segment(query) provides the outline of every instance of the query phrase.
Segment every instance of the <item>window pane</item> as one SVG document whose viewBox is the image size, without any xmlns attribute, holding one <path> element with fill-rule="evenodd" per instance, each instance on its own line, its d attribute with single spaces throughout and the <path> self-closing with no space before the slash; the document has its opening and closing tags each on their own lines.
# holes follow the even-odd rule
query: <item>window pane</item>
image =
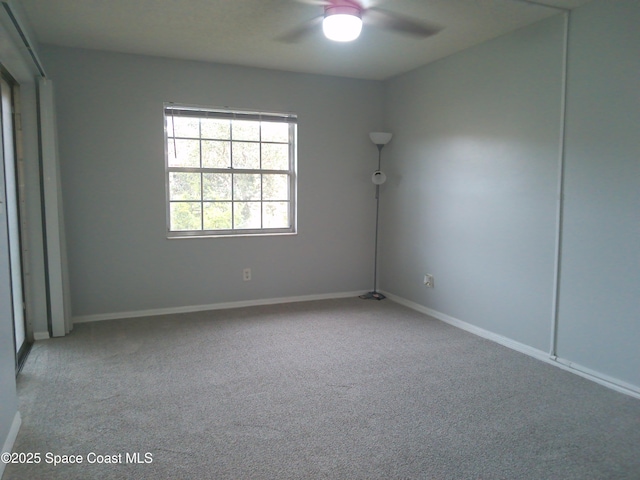
<svg viewBox="0 0 640 480">
<path fill-rule="evenodd" d="M 289 217 L 289 202 L 268 202 L 263 204 L 263 228 L 287 228 L 290 226 Z"/>
<path fill-rule="evenodd" d="M 168 161 L 168 165 L 171 167 L 185 167 L 200 168 L 200 142 L 197 140 L 190 140 L 174 139 L 168 139 L 167 145 Z"/>
<path fill-rule="evenodd" d="M 230 139 L 230 128 L 231 124 L 230 120 L 223 119 L 201 118 L 201 137 L 203 138 L 225 140 Z"/>
<path fill-rule="evenodd" d="M 200 200 L 201 196 L 201 177 L 200 173 L 183 173 L 169 172 L 169 180 L 170 200 Z"/>
<path fill-rule="evenodd" d="M 231 160 L 230 153 L 231 149 L 230 142 L 226 141 L 216 141 L 202 140 L 202 166 L 205 168 L 229 168 L 231 165 Z"/>
<path fill-rule="evenodd" d="M 260 200 L 261 192 L 261 175 L 257 174 L 233 174 L 233 200 Z"/>
<path fill-rule="evenodd" d="M 256 169 L 260 169 L 260 144 L 256 143 L 236 142 L 234 141 L 232 146 L 233 150 L 233 168 Z"/>
<path fill-rule="evenodd" d="M 289 166 L 289 146 L 286 144 L 262 144 L 262 169 L 277 170 L 288 170 Z"/>
<path fill-rule="evenodd" d="M 207 230 L 213 230 L 232 229 L 232 211 L 231 202 L 204 202 L 204 217 L 203 219 L 204 223 L 203 229 Z"/>
<path fill-rule="evenodd" d="M 285 123 L 263 122 L 261 126 L 261 140 L 264 142 L 279 142 L 288 143 L 289 137 L 289 125 Z"/>
<path fill-rule="evenodd" d="M 170 204 L 170 230 L 176 231 L 201 230 L 201 204 L 198 202 L 179 202 Z"/>
<path fill-rule="evenodd" d="M 257 229 L 261 228 L 261 202 L 236 202 L 234 205 L 234 228 L 239 229 Z"/>
<path fill-rule="evenodd" d="M 276 229 L 280 231 L 292 231 L 295 214 L 295 144 L 294 125 L 283 120 L 282 114 L 272 113 L 259 114 L 254 112 L 211 108 L 196 109 L 191 106 L 179 106 L 165 103 L 165 124 L 167 195 L 166 205 L 170 231 L 175 232 L 172 236 L 177 237 L 206 231 L 208 235 L 242 234 L 248 230 Z M 172 111 L 184 114 L 173 115 Z M 295 115 L 290 120 L 295 123 Z"/>
<path fill-rule="evenodd" d="M 175 137 L 182 137 L 199 138 L 199 118 L 173 116 L 173 120 L 170 114 L 167 119 L 168 123 L 175 125 Z"/>
<path fill-rule="evenodd" d="M 254 121 L 233 120 L 232 125 L 233 140 L 243 140 L 260 141 L 260 122 Z"/>
<path fill-rule="evenodd" d="M 173 122 L 172 117 L 171 115 L 167 115 L 165 111 L 165 119 L 166 133 L 166 137 L 173 137 L 174 135 Z"/>
<path fill-rule="evenodd" d="M 280 175 L 276 174 L 272 175 L 266 174 L 268 175 L 263 175 L 262 196 L 264 200 L 289 200 L 289 179 L 288 175 Z"/>
<path fill-rule="evenodd" d="M 231 182 L 232 178 L 232 174 L 221 174 L 203 173 L 203 200 L 232 200 L 232 195 Z"/>
</svg>

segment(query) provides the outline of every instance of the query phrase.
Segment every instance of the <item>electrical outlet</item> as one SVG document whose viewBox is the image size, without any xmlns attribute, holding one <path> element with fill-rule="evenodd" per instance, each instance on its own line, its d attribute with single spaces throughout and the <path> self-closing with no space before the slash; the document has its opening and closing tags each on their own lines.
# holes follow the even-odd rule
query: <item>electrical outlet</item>
<svg viewBox="0 0 640 480">
<path fill-rule="evenodd" d="M 245 268 L 243 271 L 243 281 L 250 281 L 251 279 L 251 269 L 249 268 Z"/>
<path fill-rule="evenodd" d="M 423 283 L 424 283 L 425 286 L 429 288 L 434 288 L 434 279 L 433 275 L 429 274 L 425 274 Z"/>
</svg>

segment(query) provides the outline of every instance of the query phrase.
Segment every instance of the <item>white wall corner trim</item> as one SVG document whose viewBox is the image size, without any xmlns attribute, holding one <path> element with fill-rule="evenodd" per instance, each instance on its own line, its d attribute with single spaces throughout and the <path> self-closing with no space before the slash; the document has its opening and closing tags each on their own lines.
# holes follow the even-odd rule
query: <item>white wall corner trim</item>
<svg viewBox="0 0 640 480">
<path fill-rule="evenodd" d="M 14 444 L 21 426 L 21 416 L 19 411 L 16 411 L 10 430 L 4 442 L 1 452 L 12 452 Z M 4 462 L 0 462 L 0 479 L 2 476 L 6 465 Z"/>
<path fill-rule="evenodd" d="M 516 351 L 527 355 L 587 379 L 618 392 L 640 399 L 640 388 L 625 382 L 558 357 L 550 357 L 548 353 L 486 330 L 411 301 L 385 291 L 381 292 L 390 300 L 446 323 Z"/>
<path fill-rule="evenodd" d="M 318 294 L 290 297 L 286 297 L 229 302 L 218 303 L 214 304 L 174 307 L 156 309 L 88 315 L 76 316 L 72 317 L 73 323 L 84 323 L 107 320 L 111 320 L 142 317 L 163 315 L 181 313 L 186 313 L 247 307 L 289 303 L 356 297 L 365 293 L 364 291 L 357 291 L 355 292 L 343 292 L 323 294 Z"/>
</svg>

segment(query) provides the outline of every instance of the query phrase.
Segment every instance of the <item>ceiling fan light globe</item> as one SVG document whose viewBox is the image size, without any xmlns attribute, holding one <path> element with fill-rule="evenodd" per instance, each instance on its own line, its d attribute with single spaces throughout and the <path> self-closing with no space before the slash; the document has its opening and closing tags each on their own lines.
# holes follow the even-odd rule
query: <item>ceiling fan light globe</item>
<svg viewBox="0 0 640 480">
<path fill-rule="evenodd" d="M 323 23 L 323 31 L 326 37 L 331 40 L 341 42 L 347 42 L 352 41 L 358 38 L 362 29 L 362 19 L 356 15 L 340 13 L 325 16 Z"/>
</svg>

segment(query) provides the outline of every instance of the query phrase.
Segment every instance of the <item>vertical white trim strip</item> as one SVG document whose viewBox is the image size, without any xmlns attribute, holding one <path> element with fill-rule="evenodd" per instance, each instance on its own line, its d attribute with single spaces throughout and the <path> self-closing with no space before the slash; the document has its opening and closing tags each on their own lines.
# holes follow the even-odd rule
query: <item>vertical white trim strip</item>
<svg viewBox="0 0 640 480">
<path fill-rule="evenodd" d="M 554 360 L 557 356 L 558 331 L 559 313 L 560 287 L 562 260 L 562 243 L 564 203 L 564 192 L 565 164 L 566 150 L 565 146 L 566 136 L 566 100 L 568 84 L 568 55 L 569 41 L 570 11 L 565 11 L 564 17 L 563 59 L 562 70 L 561 101 L 558 170 L 558 198 L 556 220 L 556 229 L 555 250 L 553 291 L 551 333 L 549 355 Z"/>
</svg>

